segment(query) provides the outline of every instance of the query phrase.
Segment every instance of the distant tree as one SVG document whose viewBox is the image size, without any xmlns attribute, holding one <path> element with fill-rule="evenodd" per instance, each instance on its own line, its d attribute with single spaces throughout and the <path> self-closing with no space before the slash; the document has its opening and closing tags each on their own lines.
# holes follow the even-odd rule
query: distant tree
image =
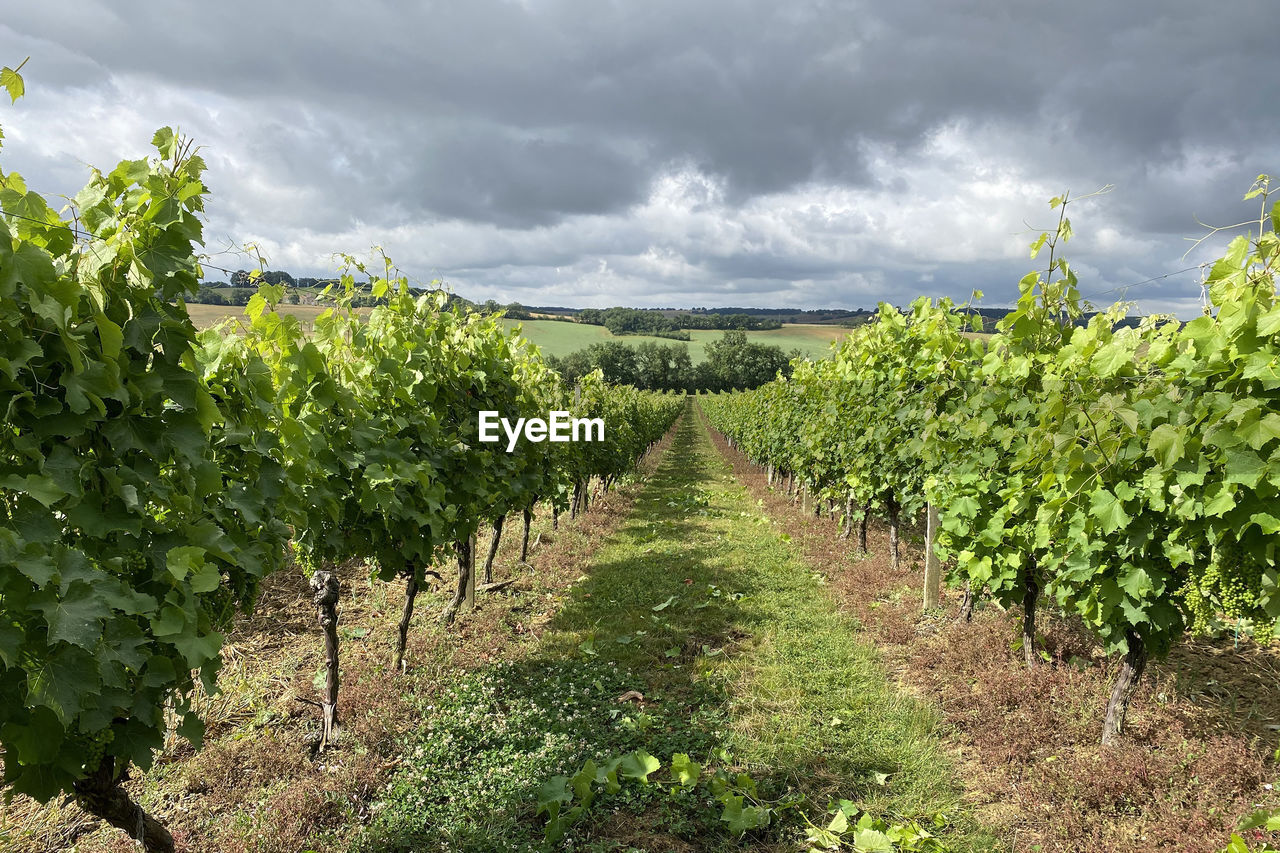
<svg viewBox="0 0 1280 853">
<path fill-rule="evenodd" d="M 754 388 L 773 380 L 779 372 L 788 376 L 790 359 L 798 355 L 798 350 L 788 355 L 780 347 L 752 342 L 744 331 L 726 331 L 720 340 L 706 344 L 706 363 L 720 385 L 719 390 Z"/>
<path fill-rule="evenodd" d="M 636 347 L 636 367 L 638 387 L 653 390 L 688 390 L 693 384 L 693 369 L 687 346 L 682 344 L 662 344 L 645 340 Z"/>
<path fill-rule="evenodd" d="M 614 341 L 605 341 L 590 345 L 587 350 L 587 356 L 593 366 L 599 368 L 603 373 L 605 381 L 611 384 L 626 385 L 637 385 L 638 377 L 636 353 L 634 349 L 625 343 Z"/>
<path fill-rule="evenodd" d="M 262 272 L 258 279 L 259 283 L 266 283 L 276 285 L 285 285 L 289 287 L 295 287 L 296 283 L 292 275 L 285 271 L 271 270 Z"/>
<path fill-rule="evenodd" d="M 226 297 L 217 289 L 205 285 L 201 285 L 196 294 L 188 298 L 188 302 L 203 304 L 222 305 L 228 304 Z"/>
</svg>

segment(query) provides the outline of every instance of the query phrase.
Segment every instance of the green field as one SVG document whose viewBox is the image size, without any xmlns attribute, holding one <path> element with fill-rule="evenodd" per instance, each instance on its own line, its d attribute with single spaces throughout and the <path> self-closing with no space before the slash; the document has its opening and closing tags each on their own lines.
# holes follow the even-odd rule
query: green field
<svg viewBox="0 0 1280 853">
<path fill-rule="evenodd" d="M 614 336 L 605 327 L 550 320 L 533 320 L 525 321 L 503 320 L 508 327 L 520 326 L 524 335 L 539 347 L 544 355 L 561 357 L 605 340 L 619 340 L 634 346 L 645 340 L 664 344 L 685 343 L 664 338 L 636 335 Z M 844 336 L 850 330 L 835 326 L 804 324 L 787 324 L 777 330 L 747 332 L 750 339 L 781 347 L 786 353 L 797 348 L 803 355 L 815 358 L 825 355 L 831 342 Z M 243 307 L 189 304 L 188 310 L 197 328 L 206 328 L 227 317 L 242 315 Z M 705 343 L 722 338 L 721 331 L 693 330 L 687 345 L 694 365 L 705 361 Z M 324 309 L 316 306 L 281 304 L 278 309 L 283 313 L 294 314 L 305 322 L 313 321 Z"/>
<path fill-rule="evenodd" d="M 543 320 L 518 321 L 508 320 L 507 325 L 520 325 L 524 335 L 540 347 L 544 355 L 560 357 L 602 341 L 617 340 L 634 345 L 644 341 L 651 341 L 665 344 L 684 343 L 663 338 L 636 335 L 614 336 L 604 327 L 557 321 Z M 777 330 L 748 332 L 750 339 L 779 346 L 785 351 L 799 349 L 804 356 L 819 357 L 825 354 L 831 342 L 847 334 L 848 330 L 834 326 L 799 324 L 788 324 Z M 722 331 L 694 330 L 689 332 L 693 340 L 687 343 L 692 360 L 696 365 L 705 359 L 705 343 L 722 338 Z"/>
</svg>

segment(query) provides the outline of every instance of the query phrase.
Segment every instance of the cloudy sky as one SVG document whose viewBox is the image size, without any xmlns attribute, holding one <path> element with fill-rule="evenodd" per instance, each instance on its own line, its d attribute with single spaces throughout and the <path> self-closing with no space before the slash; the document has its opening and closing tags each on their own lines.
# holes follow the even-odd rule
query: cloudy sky
<svg viewBox="0 0 1280 853">
<path fill-rule="evenodd" d="M 207 251 L 257 242 L 275 267 L 301 275 L 328 275 L 334 253 L 382 245 L 403 270 L 423 283 L 441 277 L 466 297 L 547 305 L 859 307 L 984 289 L 988 306 L 1007 305 L 1031 263 L 1025 245 L 1054 219 L 1046 200 L 1067 189 L 1078 196 L 1112 183 L 1114 190 L 1071 210 L 1077 237 L 1069 249 L 1085 291 L 1102 303 L 1126 294 L 1143 311 L 1193 312 L 1199 303 L 1198 269 L 1222 240 L 1183 256 L 1206 223 L 1225 226 L 1257 213 L 1239 200 L 1258 173 L 1280 169 L 1280 118 L 1273 99 L 1280 68 L 1269 0 L 1077 2 L 777 0 L 471 0 L 467 2 L 143 3 L 70 0 L 62 3 L 10 3 L 0 18 L 0 64 L 15 65 L 28 55 L 26 98 L 0 109 L 6 139 L 0 162 L 46 195 L 72 194 L 84 183 L 87 162 L 103 166 L 143 154 L 156 127 L 174 124 L 204 146 L 210 190 Z M 231 254 L 213 261 L 235 269 L 247 263 Z"/>
</svg>

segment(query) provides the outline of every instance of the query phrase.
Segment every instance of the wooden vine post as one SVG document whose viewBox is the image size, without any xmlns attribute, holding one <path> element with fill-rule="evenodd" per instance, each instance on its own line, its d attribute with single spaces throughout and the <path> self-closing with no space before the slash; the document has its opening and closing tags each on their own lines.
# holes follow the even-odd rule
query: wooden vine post
<svg viewBox="0 0 1280 853">
<path fill-rule="evenodd" d="M 942 578 L 941 565 L 934 548 L 939 524 L 939 512 L 931 502 L 926 509 L 926 532 L 923 599 L 923 609 L 927 611 L 939 607 L 941 603 L 941 582 Z"/>
<path fill-rule="evenodd" d="M 463 605 L 465 613 L 475 610 L 476 592 L 476 580 L 475 559 L 477 548 L 477 535 L 473 533 L 469 540 L 468 551 L 468 564 L 466 575 L 466 584 L 465 595 Z"/>
</svg>

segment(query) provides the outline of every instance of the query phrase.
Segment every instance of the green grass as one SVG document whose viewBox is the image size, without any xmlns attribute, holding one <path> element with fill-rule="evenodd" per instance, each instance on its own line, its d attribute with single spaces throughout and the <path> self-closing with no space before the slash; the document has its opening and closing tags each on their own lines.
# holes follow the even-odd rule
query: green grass
<svg viewBox="0 0 1280 853">
<path fill-rule="evenodd" d="M 541 348 L 544 354 L 560 357 L 602 341 L 615 340 L 635 345 L 643 341 L 649 341 L 666 344 L 683 343 L 664 338 L 636 335 L 614 336 L 605 327 L 549 320 L 533 320 L 523 321 L 505 320 L 508 326 L 520 325 L 525 336 Z M 825 355 L 831 342 L 844 336 L 849 330 L 834 326 L 806 324 L 786 324 L 781 329 L 748 332 L 749 338 L 763 343 L 780 346 L 786 353 L 798 348 L 803 355 L 816 358 Z M 691 330 L 691 339 L 687 344 L 694 365 L 705 360 L 705 347 L 708 342 L 721 339 L 723 331 Z"/>
<path fill-rule="evenodd" d="M 645 340 L 664 344 L 686 343 L 694 364 L 704 361 L 706 343 L 722 338 L 723 332 L 696 330 L 689 332 L 693 340 L 685 342 L 649 336 L 614 336 L 605 327 L 548 320 L 533 320 L 525 321 L 503 320 L 508 327 L 521 326 L 524 335 L 541 349 L 544 355 L 562 357 L 601 341 L 618 340 L 634 346 Z M 849 330 L 834 326 L 806 324 L 788 324 L 777 330 L 747 332 L 750 339 L 779 346 L 786 352 L 799 348 L 802 355 L 815 358 L 825 355 L 831 342 L 843 337 Z M 238 306 L 222 306 L 190 303 L 188 310 L 197 328 L 207 328 L 228 317 L 242 316 L 245 308 Z M 284 303 L 279 306 L 281 313 L 297 315 L 305 324 L 311 322 L 325 309 L 318 306 L 294 305 Z"/>
<path fill-rule="evenodd" d="M 951 850 L 991 849 L 966 816 L 929 708 L 894 691 L 873 647 L 838 610 L 813 571 L 803 565 L 713 448 L 705 429 L 688 414 L 666 458 L 640 494 L 627 522 L 596 554 L 591 570 L 575 584 L 529 660 L 479 670 L 422 712 L 424 721 L 358 850 L 539 850 L 542 820 L 533 814 L 539 785 L 554 775 L 571 775 L 589 758 L 600 762 L 641 747 L 664 763 L 654 778 L 666 778 L 673 753 L 751 774 L 768 799 L 803 793 L 805 813 L 821 820 L 830 799 L 850 799 L 880 817 L 917 820 L 940 831 Z M 720 806 L 706 794 L 637 783 L 599 801 L 568 836 L 569 849 L 738 849 L 742 843 L 720 820 Z M 765 849 L 796 849 L 802 838 L 800 817 L 788 811 L 777 824 L 749 835 L 746 842 Z M 618 701 L 627 690 L 643 694 L 643 702 Z"/>
</svg>

